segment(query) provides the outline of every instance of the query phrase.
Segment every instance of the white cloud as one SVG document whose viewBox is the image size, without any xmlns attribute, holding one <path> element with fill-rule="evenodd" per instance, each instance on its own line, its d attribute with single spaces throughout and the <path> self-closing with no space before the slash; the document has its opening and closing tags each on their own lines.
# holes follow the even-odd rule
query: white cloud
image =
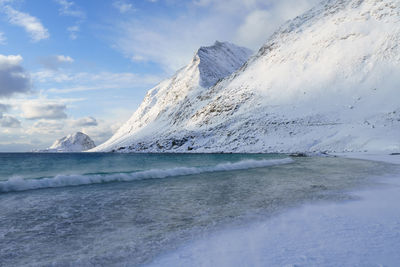
<svg viewBox="0 0 400 267">
<path fill-rule="evenodd" d="M 9 127 L 1 127 L 2 122 L 0 118 L 0 151 L 26 151 L 34 149 L 43 149 L 50 146 L 56 140 L 63 136 L 80 131 L 88 134 L 98 145 L 111 137 L 119 127 L 123 123 L 130 117 L 132 111 L 119 107 L 114 107 L 107 112 L 103 117 L 88 116 L 72 118 L 57 119 L 43 111 L 51 104 L 55 104 L 62 107 L 66 106 L 69 110 L 74 108 L 73 102 L 82 101 L 86 99 L 73 99 L 69 98 L 53 99 L 42 98 L 31 100 L 24 98 L 5 99 L 5 103 L 0 104 L 1 110 L 8 113 L 14 110 L 14 114 L 4 114 L 2 118 L 11 116 L 22 123 L 21 128 L 15 120 L 13 124 L 9 118 L 2 124 Z M 12 148 L 11 143 L 19 143 L 24 145 L 18 146 L 18 149 Z M 33 117 L 35 114 L 36 120 L 26 118 Z M 24 111 L 31 115 L 26 117 Z M 18 128 L 10 128 L 11 126 Z"/>
<path fill-rule="evenodd" d="M 65 0 L 53 0 L 60 5 L 59 12 L 60 15 L 64 16 L 68 16 L 77 18 L 77 20 L 73 26 L 67 27 L 67 31 L 69 34 L 69 38 L 72 40 L 76 40 L 78 37 L 78 32 L 80 32 L 80 26 L 79 26 L 86 18 L 86 13 L 79 8 L 75 3 L 76 2 Z"/>
<path fill-rule="evenodd" d="M 32 16 L 27 13 L 24 13 L 17 10 L 8 5 L 4 5 L 3 10 L 8 18 L 9 23 L 19 26 L 24 28 L 27 33 L 29 33 L 33 42 L 37 42 L 41 40 L 49 38 L 50 35 L 48 31 L 42 24 L 38 18 Z"/>
<path fill-rule="evenodd" d="M 235 39 L 240 41 L 241 39 L 243 44 L 247 46 L 251 46 L 255 43 L 261 43 L 266 40 L 266 36 L 270 34 L 274 30 L 276 25 L 272 24 L 268 24 L 271 19 L 271 12 L 264 10 L 256 10 L 247 16 L 244 23 L 238 28 L 237 35 Z"/>
<path fill-rule="evenodd" d="M 61 15 L 76 17 L 81 19 L 85 19 L 86 18 L 86 14 L 81 10 L 76 5 L 73 1 L 63 0 L 55 0 L 60 6 L 60 7 L 59 11 Z"/>
<path fill-rule="evenodd" d="M 225 38 L 220 35 L 223 22 L 219 25 L 210 20 L 199 23 L 193 20 L 187 21 L 184 17 L 176 20 L 150 19 L 145 23 L 138 20 L 132 20 L 127 22 L 123 22 L 116 27 L 119 31 L 114 46 L 128 57 L 135 61 L 147 61 L 159 63 L 166 71 L 170 73 L 187 64 L 194 52 L 199 46 L 214 43 L 215 39 Z"/>
<path fill-rule="evenodd" d="M 23 139 L 21 143 L 10 142 L 11 143 L 0 143 L 0 152 L 23 152 L 32 151 L 33 149 L 33 148 L 32 144 L 26 143 L 22 143 L 24 142 Z M 15 135 L 12 135 L 14 140 L 15 140 Z"/>
<path fill-rule="evenodd" d="M 238 27 L 234 41 L 250 47 L 252 47 L 256 44 L 262 45 L 267 39 L 275 31 L 284 23 L 288 20 L 293 18 L 311 8 L 321 0 L 269 0 L 269 6 L 264 8 L 251 10 L 246 16 L 242 24 Z M 248 3 L 248 5 L 252 5 Z"/>
<path fill-rule="evenodd" d="M 4 104 L 0 103 L 0 118 L 2 118 L 3 112 L 6 112 L 9 108 L 11 106 Z"/>
<path fill-rule="evenodd" d="M 66 64 L 75 62 L 74 61 L 74 59 L 69 56 L 59 55 L 53 55 L 55 56 L 50 56 L 44 57 L 39 59 L 39 63 L 44 67 L 47 69 L 54 70 L 58 70 L 58 68 Z"/>
<path fill-rule="evenodd" d="M 71 121 L 72 125 L 72 126 L 77 127 L 86 127 L 97 126 L 98 124 L 97 120 L 93 117 L 89 116 L 90 117 L 79 118 L 81 119 L 73 120 Z"/>
<path fill-rule="evenodd" d="M 41 143 L 41 147 L 35 147 L 42 149 L 49 145 L 61 137 L 80 131 L 90 136 L 94 140 L 96 144 L 102 143 L 111 137 L 114 132 L 118 129 L 115 124 L 103 120 L 99 121 L 92 117 L 86 117 L 75 120 L 73 119 L 67 119 L 62 121 L 56 120 L 41 119 L 35 122 L 32 126 L 25 130 L 25 133 L 33 137 L 40 136 L 40 140 L 48 144 L 45 145 Z M 82 123 L 76 123 L 78 122 L 84 122 Z"/>
<path fill-rule="evenodd" d="M 56 57 L 59 62 L 66 62 L 70 63 L 74 62 L 74 61 L 70 56 L 58 55 Z"/>
<path fill-rule="evenodd" d="M 27 133 L 32 135 L 36 134 L 53 135 L 60 135 L 63 133 L 64 125 L 66 125 L 62 122 L 54 120 L 50 120 L 42 119 L 33 124 L 33 126 L 26 131 Z M 55 140 L 50 141 L 51 142 Z"/>
<path fill-rule="evenodd" d="M 26 119 L 32 120 L 39 119 L 64 119 L 68 117 L 65 112 L 66 108 L 66 105 L 55 101 L 45 100 L 37 99 L 39 100 L 33 100 L 27 101 L 20 106 L 23 112 L 22 116 Z"/>
<path fill-rule="evenodd" d="M 133 5 L 125 0 L 118 0 L 113 2 L 113 7 L 117 9 L 119 12 L 123 14 L 134 10 Z"/>
<path fill-rule="evenodd" d="M 116 34 L 109 39 L 116 49 L 120 51 L 127 57 L 137 61 L 148 61 L 158 63 L 170 73 L 187 64 L 196 49 L 202 46 L 212 44 L 215 40 L 228 41 L 257 50 L 279 26 L 287 20 L 295 17 L 315 5 L 319 0 L 196 0 L 189 3 L 175 16 L 154 16 L 150 14 L 145 19 L 139 20 L 134 18 L 121 20 L 114 25 L 112 31 Z"/>
<path fill-rule="evenodd" d="M 71 26 L 67 28 L 68 33 L 69 31 L 69 36 L 71 40 L 73 40 L 77 39 L 78 35 L 78 33 L 80 30 L 80 26 L 78 25 L 73 25 L 75 26 Z"/>
<path fill-rule="evenodd" d="M 5 115 L 1 118 L 0 119 L 0 126 L 4 128 L 17 128 L 21 127 L 21 124 L 19 120 L 14 117 L 10 115 Z"/>
<path fill-rule="evenodd" d="M 21 123 L 20 122 L 18 119 L 11 115 L 5 115 L 2 113 L 9 111 L 9 109 L 12 107 L 9 105 L 0 103 L 0 127 L 5 128 L 17 128 L 21 127 Z"/>
<path fill-rule="evenodd" d="M 11 106 L 10 105 L 2 104 L 0 102 L 0 122 L 3 117 L 3 113 L 8 111 L 9 110 Z"/>
<path fill-rule="evenodd" d="M 0 55 L 0 97 L 8 97 L 15 93 L 25 93 L 31 90 L 31 83 L 29 74 L 27 73 L 21 65 L 22 59 L 21 55 L 11 55 L 7 56 L 3 55 Z"/>
<path fill-rule="evenodd" d="M 48 89 L 47 92 L 56 93 L 66 93 L 88 91 L 110 89 L 114 89 L 133 88 L 139 86 L 151 86 L 161 81 L 161 77 L 154 75 L 140 75 L 132 73 L 121 73 L 101 72 L 96 74 L 90 73 L 77 73 L 57 72 L 49 70 L 37 72 L 32 74 L 34 80 L 41 83 L 62 83 L 60 87 Z"/>
<path fill-rule="evenodd" d="M 113 123 L 109 121 L 107 121 L 101 120 L 103 121 L 99 121 L 97 126 L 95 127 L 87 127 L 79 130 L 86 134 L 98 145 L 104 142 L 110 138 L 117 131 L 121 125 L 121 123 L 117 122 L 118 123 Z"/>
<path fill-rule="evenodd" d="M 73 80 L 74 76 L 70 74 L 65 72 L 58 72 L 53 69 L 48 69 L 47 67 L 47 69 L 32 73 L 32 77 L 35 82 L 43 83 L 50 82 L 61 83 Z"/>
<path fill-rule="evenodd" d="M 3 32 L 0 32 L 0 45 L 2 45 L 6 44 L 6 38 Z"/>
</svg>

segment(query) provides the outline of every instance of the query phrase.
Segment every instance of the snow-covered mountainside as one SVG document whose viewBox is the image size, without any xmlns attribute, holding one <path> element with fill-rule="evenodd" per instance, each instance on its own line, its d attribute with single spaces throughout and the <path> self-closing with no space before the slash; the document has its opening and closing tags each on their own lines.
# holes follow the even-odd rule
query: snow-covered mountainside
<svg viewBox="0 0 400 267">
<path fill-rule="evenodd" d="M 391 151 L 400 151 L 400 0 L 328 0 L 282 26 L 244 66 L 228 77 L 209 88 L 191 91 L 191 86 L 167 86 L 175 82 L 191 85 L 200 79 L 186 69 L 149 92 L 140 108 L 112 139 L 98 148 L 102 151 L 218 152 L 300 152 Z M 163 94 L 158 96 L 159 88 L 164 88 Z"/>
<path fill-rule="evenodd" d="M 143 102 L 138 109 L 133 115 L 117 132 L 110 140 L 96 148 L 95 151 L 108 151 L 115 148 L 119 148 L 124 144 L 130 145 L 132 138 L 136 139 L 140 136 L 144 137 L 147 136 L 157 135 L 167 130 L 180 129 L 182 123 L 190 118 L 190 114 L 199 109 L 205 101 L 200 99 L 201 95 L 208 91 L 208 88 L 220 80 L 228 76 L 240 68 L 249 58 L 254 53 L 250 50 L 230 43 L 217 41 L 213 46 L 207 47 L 201 47 L 195 54 L 191 62 L 185 67 L 180 70 L 172 77 L 162 82 L 148 92 Z"/>
<path fill-rule="evenodd" d="M 91 149 L 95 147 L 95 144 L 91 138 L 87 135 L 83 133 L 79 132 L 77 132 L 77 133 L 69 135 L 55 141 L 52 146 L 44 150 L 38 152 L 82 152 Z"/>
</svg>

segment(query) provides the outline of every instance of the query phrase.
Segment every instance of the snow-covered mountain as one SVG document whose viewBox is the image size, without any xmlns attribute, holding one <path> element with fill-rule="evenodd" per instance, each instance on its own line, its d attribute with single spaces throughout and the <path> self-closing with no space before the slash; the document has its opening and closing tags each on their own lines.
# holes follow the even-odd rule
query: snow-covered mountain
<svg viewBox="0 0 400 267">
<path fill-rule="evenodd" d="M 149 92 L 142 105 L 128 122 L 108 141 L 99 147 L 99 151 L 159 151 L 184 152 L 188 151 L 205 152 L 296 152 L 325 151 L 332 152 L 355 151 L 400 151 L 400 0 L 328 0 L 282 26 L 244 66 L 223 80 L 208 88 L 217 78 L 207 83 L 202 82 L 200 64 L 195 65 L 196 58 L 202 61 L 198 52 L 191 65 Z M 217 62 L 227 62 L 221 55 Z M 194 88 L 194 84 L 204 85 Z M 192 65 L 196 71 L 190 71 Z M 212 61 L 206 65 L 214 65 Z"/>
<path fill-rule="evenodd" d="M 73 134 L 71 134 L 55 141 L 52 146 L 44 150 L 38 152 L 82 152 L 91 149 L 95 147 L 95 144 L 91 138 L 87 135 L 83 133 L 79 132 Z"/>
<path fill-rule="evenodd" d="M 133 115 L 117 132 L 112 138 L 95 149 L 95 151 L 107 151 L 126 145 L 130 146 L 132 138 L 147 137 L 168 131 L 180 131 L 183 123 L 190 118 L 190 114 L 199 109 L 206 100 L 202 100 L 201 96 L 208 91 L 210 87 L 220 80 L 228 76 L 240 68 L 249 58 L 253 52 L 247 48 L 239 47 L 230 43 L 217 41 L 213 46 L 207 47 L 200 47 L 189 64 L 180 70 L 172 77 L 162 82 L 148 92 L 143 102 L 138 109 Z"/>
</svg>

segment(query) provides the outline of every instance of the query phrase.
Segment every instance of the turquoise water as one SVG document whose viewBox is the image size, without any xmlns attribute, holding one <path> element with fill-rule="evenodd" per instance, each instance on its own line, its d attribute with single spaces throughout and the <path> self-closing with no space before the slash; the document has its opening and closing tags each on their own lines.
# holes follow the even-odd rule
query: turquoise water
<svg viewBox="0 0 400 267">
<path fill-rule="evenodd" d="M 73 266 L 77 265 L 132 266 L 150 263 L 159 256 L 173 250 L 187 242 L 217 230 L 237 226 L 271 217 L 284 211 L 308 202 L 341 201 L 351 199 L 347 191 L 370 182 L 370 178 L 396 171 L 389 164 L 329 157 L 291 158 L 286 155 L 240 154 L 45 154 L 5 154 L 0 154 L 0 257 L 2 266 Z"/>
<path fill-rule="evenodd" d="M 18 176 L 24 178 L 32 178 L 49 177 L 59 175 L 77 174 L 124 173 L 153 169 L 167 169 L 173 167 L 192 167 L 213 166 L 217 163 L 224 162 L 237 162 L 246 159 L 254 159 L 285 158 L 285 155 L 272 154 L 268 155 L 262 154 L 210 154 L 206 156 L 201 154 L 119 154 L 97 153 L 0 153 L 0 180 L 6 180 L 14 176 Z"/>
</svg>

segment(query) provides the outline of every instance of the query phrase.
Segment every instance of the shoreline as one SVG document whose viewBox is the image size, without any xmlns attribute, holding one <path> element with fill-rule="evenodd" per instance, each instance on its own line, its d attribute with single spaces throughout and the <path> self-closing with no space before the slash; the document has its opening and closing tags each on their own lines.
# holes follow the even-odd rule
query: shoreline
<svg viewBox="0 0 400 267">
<path fill-rule="evenodd" d="M 333 153 L 329 155 L 347 158 L 356 159 L 366 160 L 373 161 L 389 163 L 393 164 L 400 165 L 400 155 L 396 154 L 380 153 L 372 153 L 367 152 L 363 153 Z"/>
<path fill-rule="evenodd" d="M 386 258 L 396 263 L 400 261 L 394 251 L 400 243 L 400 218 L 392 218 L 400 212 L 400 207 L 396 206 L 400 199 L 399 166 L 362 160 L 349 160 L 341 156 L 316 154 L 304 158 L 300 154 L 292 156 L 296 164 L 284 164 L 283 167 L 224 174 L 212 177 L 208 173 L 196 179 L 169 179 L 158 182 L 141 181 L 130 186 L 114 183 L 104 186 L 79 187 L 78 189 L 52 190 L 22 194 L 1 195 L 5 201 L 4 225 L 13 225 L 13 221 L 25 210 L 33 215 L 27 220 L 21 220 L 17 226 L 23 231 L 33 228 L 38 230 L 25 233 L 28 238 L 38 233 L 44 240 L 51 240 L 53 235 L 44 231 L 51 225 L 63 231 L 86 231 L 94 241 L 89 254 L 81 254 L 81 249 L 64 251 L 60 246 L 49 247 L 46 242 L 29 242 L 22 244 L 18 236 L 12 233 L 5 240 L 15 247 L 38 246 L 35 250 L 9 260 L 14 263 L 26 262 L 27 257 L 41 263 L 52 261 L 62 263 L 64 258 L 72 263 L 79 255 L 82 265 L 98 258 L 108 262 L 117 261 L 127 264 L 131 261 L 141 263 L 138 257 L 149 257 L 143 264 L 155 264 L 159 266 L 283 266 L 287 265 L 318 266 L 346 265 L 357 266 L 357 261 L 346 262 L 348 251 L 357 256 L 361 267 L 372 261 L 372 255 L 366 262 L 363 255 L 370 254 L 379 257 L 379 253 L 370 253 L 375 247 L 392 253 L 376 263 L 387 264 Z M 217 164 L 230 159 L 261 159 L 269 156 L 219 156 L 179 157 L 165 155 L 147 166 L 154 171 L 154 166 L 177 166 L 177 160 L 192 159 L 184 164 L 185 174 L 189 167 L 199 167 L 199 159 L 203 166 L 215 165 L 224 170 L 231 169 L 231 164 L 221 166 Z M 89 170 L 102 171 L 99 166 L 109 162 L 119 163 L 119 172 L 135 163 L 137 168 L 145 168 L 139 159 L 148 157 L 122 155 L 122 161 L 107 161 L 112 157 L 104 156 L 104 162 L 95 157 L 85 163 L 85 173 Z M 74 156 L 72 161 L 66 161 L 64 156 L 54 162 L 48 160 L 56 157 L 51 155 L 40 160 L 47 169 L 49 161 L 62 168 L 75 166 L 79 171 L 82 157 L 90 159 L 90 155 Z M 77 235 L 67 241 L 79 247 L 86 239 Z M 98 249 L 103 249 L 102 239 L 112 238 L 112 242 L 108 243 L 106 254 L 97 254 Z M 39 255 L 45 251 L 51 252 L 57 259 L 41 259 Z M 129 248 L 117 258 L 113 258 L 122 244 Z M 153 229 L 166 241 L 158 244 L 158 239 L 153 239 Z M 95 221 L 98 226 L 75 224 L 83 219 L 88 222 Z M 102 226 L 105 221 L 106 225 L 115 225 L 116 232 Z M 0 235 L 14 228 L 7 226 Z M 17 169 L 21 160 L 13 160 Z M 169 231 L 170 225 L 182 225 Z M 356 250 L 364 244 L 368 245 L 366 249 Z M 247 180 L 251 174 L 257 179 Z M 71 228 L 70 223 L 74 223 L 78 228 Z M 90 182 L 93 178 L 94 172 L 90 172 Z M 177 212 L 170 211 L 171 207 L 177 208 Z M 58 206 L 54 213 L 54 202 Z M 106 164 L 105 170 L 112 171 Z M 148 235 L 149 239 L 139 237 Z M 39 182 L 50 182 L 43 179 Z M 6 246 L 3 251 L 10 250 Z"/>
<path fill-rule="evenodd" d="M 400 262 L 400 256 L 398 252 L 400 241 L 400 208 L 398 204 L 400 200 L 400 172 L 393 175 L 384 175 L 375 177 L 376 184 L 349 192 L 356 199 L 351 201 L 322 203 L 309 203 L 264 221 L 254 223 L 235 229 L 229 229 L 202 237 L 187 244 L 177 250 L 155 259 L 149 266 L 260 266 L 398 266 Z M 393 155 L 381 153 L 335 153 L 330 155 L 339 157 L 374 161 L 400 165 L 400 155 Z"/>
</svg>

